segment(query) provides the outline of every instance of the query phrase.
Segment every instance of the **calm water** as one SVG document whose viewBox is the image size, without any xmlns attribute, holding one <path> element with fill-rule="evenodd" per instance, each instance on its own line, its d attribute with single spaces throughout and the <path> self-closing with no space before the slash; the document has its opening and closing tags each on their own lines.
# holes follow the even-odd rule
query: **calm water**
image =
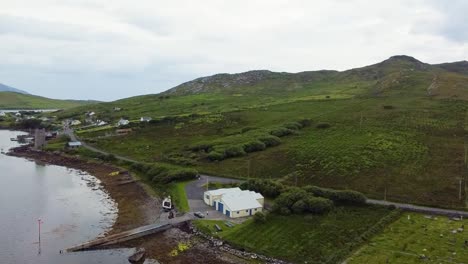
<svg viewBox="0 0 468 264">
<path fill-rule="evenodd" d="M 126 257 L 134 250 L 128 249 L 86 252 L 67 254 L 59 254 L 60 250 L 86 241 L 95 238 L 110 228 L 115 220 L 117 210 L 114 202 L 99 186 L 99 182 L 95 177 L 79 171 L 57 166 L 47 166 L 23 159 L 0 154 L 0 263 L 32 263 L 57 264 L 68 263 L 72 264 L 79 263 L 128 263 Z M 19 132 L 4 131 L 0 130 L 0 150 L 6 151 L 18 143 L 9 141 L 11 137 L 15 137 Z M 42 219 L 40 251 L 39 255 L 38 230 L 38 219 Z"/>
</svg>

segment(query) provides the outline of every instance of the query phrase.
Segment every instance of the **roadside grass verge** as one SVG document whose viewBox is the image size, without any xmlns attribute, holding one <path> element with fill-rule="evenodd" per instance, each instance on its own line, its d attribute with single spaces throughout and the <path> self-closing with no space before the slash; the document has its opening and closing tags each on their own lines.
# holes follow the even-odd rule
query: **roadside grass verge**
<svg viewBox="0 0 468 264">
<path fill-rule="evenodd" d="M 243 223 L 230 228 L 221 221 L 198 220 L 194 223 L 200 230 L 219 237 L 239 248 L 293 262 L 326 263 L 330 260 L 340 260 L 345 258 L 349 251 L 337 250 L 343 248 L 358 248 L 362 243 L 356 243 L 362 235 L 393 210 L 378 206 L 348 206 L 344 207 L 338 207 L 326 215 L 295 215 L 283 216 L 269 213 L 266 223 L 260 224 L 250 219 Z M 218 224 L 224 231 L 215 233 L 214 224 Z"/>
<path fill-rule="evenodd" d="M 423 214 L 411 213 L 405 213 L 402 217 L 393 223 L 386 227 L 384 231 L 370 240 L 368 244 L 364 246 L 348 259 L 348 263 L 398 263 L 413 264 L 425 262 L 438 263 L 465 263 L 468 259 L 468 247 L 464 244 L 468 238 L 465 231 L 453 233 L 453 231 L 468 225 L 468 220 L 456 221 L 451 220 L 443 216 L 428 218 Z"/>
<path fill-rule="evenodd" d="M 190 210 L 186 193 L 185 188 L 187 184 L 192 181 L 185 181 L 183 182 L 179 182 L 171 183 L 169 186 L 169 191 L 172 200 L 179 212 L 189 212 Z"/>
</svg>

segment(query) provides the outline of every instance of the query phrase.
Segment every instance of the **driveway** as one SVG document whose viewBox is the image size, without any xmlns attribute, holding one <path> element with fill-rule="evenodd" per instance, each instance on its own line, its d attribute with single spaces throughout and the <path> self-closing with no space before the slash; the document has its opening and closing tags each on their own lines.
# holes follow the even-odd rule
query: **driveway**
<svg viewBox="0 0 468 264">
<path fill-rule="evenodd" d="M 241 180 L 228 178 L 216 177 L 205 175 L 201 175 L 199 179 L 191 182 L 186 185 L 185 189 L 190 209 L 190 212 L 195 212 L 199 211 L 205 214 L 205 218 L 209 219 L 218 220 L 227 220 L 231 218 L 229 218 L 218 211 L 216 211 L 214 207 L 211 207 L 205 204 L 203 200 L 203 194 L 207 189 L 205 185 L 209 182 L 232 183 L 238 182 L 242 182 Z"/>
</svg>

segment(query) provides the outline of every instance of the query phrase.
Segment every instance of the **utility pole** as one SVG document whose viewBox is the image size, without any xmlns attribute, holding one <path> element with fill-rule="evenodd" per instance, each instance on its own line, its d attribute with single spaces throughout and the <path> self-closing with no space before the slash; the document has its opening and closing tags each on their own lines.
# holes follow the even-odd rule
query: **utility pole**
<svg viewBox="0 0 468 264">
<path fill-rule="evenodd" d="M 40 256 L 41 252 L 41 226 L 42 220 L 40 219 L 38 219 L 38 238 L 39 246 L 38 253 Z"/>
</svg>

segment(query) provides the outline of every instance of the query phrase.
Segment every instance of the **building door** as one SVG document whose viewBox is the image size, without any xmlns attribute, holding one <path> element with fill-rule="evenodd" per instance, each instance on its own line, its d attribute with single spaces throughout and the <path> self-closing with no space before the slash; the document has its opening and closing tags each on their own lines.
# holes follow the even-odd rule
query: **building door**
<svg viewBox="0 0 468 264">
<path fill-rule="evenodd" d="M 249 214 L 251 217 L 252 213 L 252 209 L 251 208 Z"/>
<path fill-rule="evenodd" d="M 223 208 L 224 210 L 223 205 L 221 202 L 218 202 L 218 211 L 223 212 Z"/>
<path fill-rule="evenodd" d="M 230 216 L 230 211 L 228 210 L 226 210 L 226 214 L 229 218 Z"/>
</svg>

